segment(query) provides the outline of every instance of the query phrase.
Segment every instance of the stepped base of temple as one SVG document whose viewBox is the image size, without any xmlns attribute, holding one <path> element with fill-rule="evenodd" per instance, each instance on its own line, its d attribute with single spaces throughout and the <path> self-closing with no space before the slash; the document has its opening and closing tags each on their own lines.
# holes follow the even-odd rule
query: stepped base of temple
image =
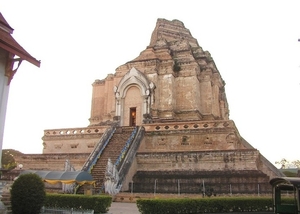
<svg viewBox="0 0 300 214">
<path fill-rule="evenodd" d="M 121 191 L 127 192 L 153 193 L 151 192 L 174 194 L 178 193 L 215 195 L 224 194 L 266 194 L 271 193 L 270 179 L 276 176 L 281 176 L 280 171 L 260 154 L 260 152 L 247 143 L 239 134 L 233 122 L 234 121 L 202 121 L 170 122 L 166 124 L 147 124 L 143 125 L 144 135 L 139 141 L 138 147 L 134 149 L 134 154 L 129 162 L 129 168 L 126 174 L 119 175 L 124 178 Z M 105 172 L 108 159 L 114 163 L 120 155 L 128 162 L 126 158 L 127 153 L 122 154 L 121 151 L 132 132 L 133 127 L 117 127 L 113 135 L 93 166 L 91 172 L 96 182 L 95 194 L 103 193 L 102 187 L 105 180 Z M 48 170 L 64 170 L 66 159 L 74 166 L 75 170 L 81 170 L 91 153 L 63 153 L 61 154 L 45 154 L 23 155 L 16 157 L 17 162 L 23 165 L 23 169 Z M 83 137 L 93 139 L 95 135 L 88 132 Z M 65 138 L 66 142 L 73 138 L 72 134 L 67 134 Z M 101 137 L 103 133 L 99 133 L 100 128 L 94 127 L 93 129 L 98 130 L 97 135 Z M 54 133 L 52 137 L 48 136 L 49 139 L 56 140 Z M 63 143 L 63 136 L 59 136 L 60 142 Z"/>
<path fill-rule="evenodd" d="M 187 171 L 184 170 L 180 171 L 138 171 L 133 178 L 133 184 L 129 184 L 129 191 L 132 192 L 148 193 L 150 192 L 174 194 L 178 193 L 191 194 L 202 194 L 210 196 L 224 194 L 254 194 L 258 193 L 263 194 L 268 194 L 272 192 L 272 188 L 269 184 L 269 177 L 265 174 L 256 170 L 244 170 L 236 171 L 238 170 L 218 171 Z"/>
</svg>

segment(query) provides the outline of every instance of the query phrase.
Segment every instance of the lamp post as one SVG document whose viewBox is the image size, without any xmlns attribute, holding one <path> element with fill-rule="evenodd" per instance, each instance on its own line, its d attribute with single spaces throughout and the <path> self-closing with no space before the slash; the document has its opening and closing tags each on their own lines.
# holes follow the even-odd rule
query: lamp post
<svg viewBox="0 0 300 214">
<path fill-rule="evenodd" d="M 155 179 L 154 188 L 154 197 L 156 195 L 157 181 L 157 179 Z"/>
<path fill-rule="evenodd" d="M 180 194 L 180 180 L 178 178 L 178 197 Z"/>
</svg>

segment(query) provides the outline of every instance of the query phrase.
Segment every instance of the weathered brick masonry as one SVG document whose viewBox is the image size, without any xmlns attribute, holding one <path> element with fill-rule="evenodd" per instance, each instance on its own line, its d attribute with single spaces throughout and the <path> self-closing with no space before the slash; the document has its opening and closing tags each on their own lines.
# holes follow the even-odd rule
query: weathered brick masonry
<svg viewBox="0 0 300 214">
<path fill-rule="evenodd" d="M 217 193 L 229 193 L 229 185 L 231 193 L 254 193 L 258 191 L 268 193 L 272 190 L 268 183 L 270 178 L 282 174 L 240 135 L 233 121 L 229 119 L 229 110 L 225 90 L 225 84 L 209 52 L 202 49 L 182 22 L 177 20 L 170 21 L 163 19 L 158 19 L 149 44 L 136 58 L 118 67 L 113 74 L 108 74 L 104 80 L 94 80 L 93 89 L 90 122 L 89 127 L 54 130 L 45 130 L 43 138 L 44 151 L 42 155 L 24 155 L 17 158 L 18 162 L 23 163 L 25 169 L 39 169 L 62 170 L 67 158 L 79 171 L 89 155 L 94 149 L 105 130 L 113 124 L 119 127 L 138 126 L 144 126 L 145 133 L 130 168 L 124 180 L 123 191 L 131 191 L 132 186 L 135 192 L 152 192 L 155 184 L 157 192 L 172 193 L 178 191 L 178 185 L 181 184 L 181 191 L 191 193 L 199 193 L 204 182 Z M 115 136 L 114 142 L 117 146 L 118 140 Z M 119 134 L 127 130 L 119 129 Z M 99 181 L 104 178 L 94 178 Z"/>
</svg>

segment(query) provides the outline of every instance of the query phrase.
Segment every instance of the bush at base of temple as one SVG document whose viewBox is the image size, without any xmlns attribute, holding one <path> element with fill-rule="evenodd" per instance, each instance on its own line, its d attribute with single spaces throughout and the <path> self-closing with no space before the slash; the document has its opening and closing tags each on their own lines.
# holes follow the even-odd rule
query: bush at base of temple
<svg viewBox="0 0 300 214">
<path fill-rule="evenodd" d="M 243 212 L 272 212 L 272 198 L 268 197 L 218 197 L 216 198 L 205 198 L 191 199 L 187 198 L 183 199 L 141 199 L 137 200 L 137 206 L 141 214 L 168 214 L 166 213 L 175 214 L 186 214 L 209 213 L 227 213 L 234 212 L 238 213 Z"/>
<path fill-rule="evenodd" d="M 24 174 L 19 176 L 14 182 L 11 187 L 11 205 L 12 213 L 15 214 L 39 214 L 42 207 L 43 206 L 46 195 L 44 183 L 40 177 L 38 175 L 29 173 L 31 174 Z"/>
<path fill-rule="evenodd" d="M 47 193 L 46 198 L 44 205 L 46 207 L 50 207 L 55 208 L 53 207 L 62 208 L 68 208 L 88 210 L 88 209 L 92 210 L 96 213 L 106 213 L 111 205 L 112 201 L 112 197 L 111 197 L 107 195 L 92 195 L 70 194 L 48 194 Z"/>
</svg>

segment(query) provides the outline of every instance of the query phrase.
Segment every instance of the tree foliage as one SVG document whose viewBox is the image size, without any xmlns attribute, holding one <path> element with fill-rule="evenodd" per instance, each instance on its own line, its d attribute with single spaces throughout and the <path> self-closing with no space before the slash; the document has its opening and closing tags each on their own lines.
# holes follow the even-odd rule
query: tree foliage
<svg viewBox="0 0 300 214">
<path fill-rule="evenodd" d="M 10 149 L 3 149 L 2 152 L 2 161 L 1 159 L 2 167 L 3 169 L 7 169 L 9 170 L 14 168 L 18 165 L 17 164 L 14 157 L 16 155 L 22 154 L 22 153 L 16 150 Z"/>
<path fill-rule="evenodd" d="M 292 163 L 295 167 L 299 169 L 300 167 L 300 160 L 295 160 L 297 161 L 292 161 Z"/>
<path fill-rule="evenodd" d="M 38 175 L 31 173 L 27 174 L 23 174 L 18 177 L 14 182 L 11 187 L 11 199 L 12 213 L 15 214 L 39 214 L 44 203 L 46 196 L 45 188 L 44 183 Z"/>
<path fill-rule="evenodd" d="M 289 161 L 287 161 L 284 157 L 282 160 L 278 161 L 275 162 L 275 164 L 281 165 L 281 169 L 286 169 L 287 166 L 288 168 Z"/>
<path fill-rule="evenodd" d="M 275 164 L 281 165 L 281 169 L 296 168 L 300 169 L 300 160 L 290 161 L 286 160 L 288 159 L 283 158 L 282 160 L 278 161 L 275 162 Z"/>
</svg>

